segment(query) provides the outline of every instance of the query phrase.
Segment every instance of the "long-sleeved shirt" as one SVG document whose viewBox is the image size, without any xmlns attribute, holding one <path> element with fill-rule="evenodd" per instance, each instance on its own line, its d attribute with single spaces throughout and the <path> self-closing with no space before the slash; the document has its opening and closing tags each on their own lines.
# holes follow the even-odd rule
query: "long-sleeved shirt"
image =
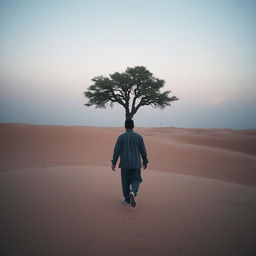
<svg viewBox="0 0 256 256">
<path fill-rule="evenodd" d="M 142 166 L 141 161 L 141 157 L 143 161 L 143 164 L 147 164 L 148 162 L 146 149 L 144 144 L 143 137 L 132 130 L 127 130 L 127 131 L 119 136 L 116 143 L 114 148 L 114 152 L 112 162 L 114 166 L 116 165 L 119 155 L 120 157 L 120 161 L 119 168 L 126 169 L 140 169 Z"/>
</svg>

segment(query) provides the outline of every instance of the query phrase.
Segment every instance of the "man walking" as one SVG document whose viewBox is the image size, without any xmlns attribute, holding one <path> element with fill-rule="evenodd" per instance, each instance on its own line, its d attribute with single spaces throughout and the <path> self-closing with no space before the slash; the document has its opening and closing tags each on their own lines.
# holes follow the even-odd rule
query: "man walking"
<svg viewBox="0 0 256 256">
<path fill-rule="evenodd" d="M 137 206 L 135 198 L 138 192 L 139 186 L 142 181 L 141 174 L 141 168 L 142 166 L 141 161 L 141 157 L 143 161 L 143 166 L 146 170 L 148 162 L 146 150 L 142 136 L 134 132 L 133 133 L 134 123 L 132 119 L 126 119 L 125 124 L 126 132 L 120 135 L 118 138 L 114 148 L 114 152 L 112 162 L 112 170 L 116 171 L 115 167 L 119 156 L 120 156 L 120 161 L 119 168 L 121 168 L 121 175 L 122 187 L 124 198 L 124 203 L 133 207 Z"/>
</svg>

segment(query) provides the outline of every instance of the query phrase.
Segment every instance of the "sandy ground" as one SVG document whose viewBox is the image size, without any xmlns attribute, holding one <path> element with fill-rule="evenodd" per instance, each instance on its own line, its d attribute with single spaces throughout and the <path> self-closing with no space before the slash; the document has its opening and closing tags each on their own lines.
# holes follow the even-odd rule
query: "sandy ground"
<svg viewBox="0 0 256 256">
<path fill-rule="evenodd" d="M 148 150 L 150 164 L 148 169 L 142 172 L 143 180 L 137 200 L 138 204 L 135 209 L 121 203 L 120 173 L 111 171 L 109 167 L 116 138 L 124 130 L 120 128 L 68 127 L 60 126 L 42 126 L 7 124 L 0 124 L 0 172 L 0 197 L 1 207 L 0 216 L 1 236 L 0 255 L 143 255 L 256 255 L 256 242 L 256 130 L 250 130 L 158 128 L 139 128 L 135 130 L 144 136 L 144 140 Z"/>
</svg>

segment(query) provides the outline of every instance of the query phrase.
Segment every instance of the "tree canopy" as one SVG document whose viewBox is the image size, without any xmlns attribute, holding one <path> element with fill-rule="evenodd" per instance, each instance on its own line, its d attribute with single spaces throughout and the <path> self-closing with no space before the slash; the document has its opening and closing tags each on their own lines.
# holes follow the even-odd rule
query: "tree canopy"
<svg viewBox="0 0 256 256">
<path fill-rule="evenodd" d="M 95 82 L 83 93 L 88 100 L 85 106 L 94 106 L 97 108 L 106 108 L 109 103 L 111 108 L 115 102 L 123 106 L 125 110 L 125 115 L 126 119 L 132 119 L 140 107 L 149 105 L 153 107 L 163 109 L 167 106 L 171 106 L 171 102 L 178 100 L 176 96 L 169 97 L 170 91 L 161 92 L 160 90 L 164 85 L 165 81 L 161 79 L 154 77 L 152 73 L 143 66 L 137 66 L 132 68 L 128 67 L 125 72 L 121 73 L 117 72 L 109 75 L 109 77 L 101 76 L 94 77 L 91 81 Z"/>
</svg>

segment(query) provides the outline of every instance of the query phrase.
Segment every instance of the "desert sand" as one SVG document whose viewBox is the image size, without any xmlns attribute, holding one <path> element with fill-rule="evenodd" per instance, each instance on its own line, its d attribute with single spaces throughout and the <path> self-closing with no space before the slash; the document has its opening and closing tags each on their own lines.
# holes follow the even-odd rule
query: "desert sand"
<svg viewBox="0 0 256 256">
<path fill-rule="evenodd" d="M 0 124 L 0 198 L 1 206 L 0 217 L 1 235 L 0 255 L 134 255 L 256 255 L 256 130 L 206 129 L 187 129 L 171 127 L 161 128 L 135 128 L 144 138 L 150 163 L 148 169 L 142 171 L 143 180 L 137 200 L 137 208 L 123 205 L 119 171 L 113 172 L 110 167 L 113 149 L 117 136 L 125 130 L 121 128 L 107 128 L 68 126 L 46 126 L 18 124 Z"/>
</svg>

